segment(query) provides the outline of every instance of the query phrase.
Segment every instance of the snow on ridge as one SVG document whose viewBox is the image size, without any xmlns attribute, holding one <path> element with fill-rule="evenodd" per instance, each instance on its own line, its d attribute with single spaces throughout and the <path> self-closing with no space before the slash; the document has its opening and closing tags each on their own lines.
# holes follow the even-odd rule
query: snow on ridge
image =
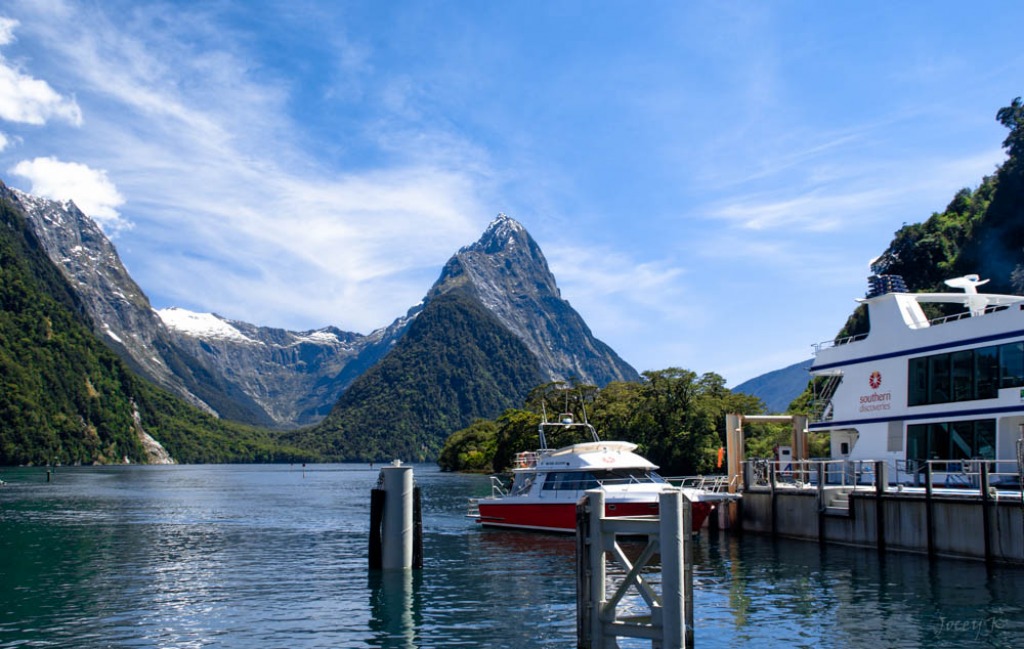
<svg viewBox="0 0 1024 649">
<path fill-rule="evenodd" d="M 198 313 L 175 307 L 155 311 L 169 329 L 198 338 L 216 339 L 255 344 L 259 342 L 248 337 L 226 321 L 211 313 Z"/>
<path fill-rule="evenodd" d="M 295 344 L 306 342 L 317 344 L 324 344 L 335 345 L 341 343 L 337 335 L 329 331 L 323 330 L 316 330 L 303 334 L 295 334 Z"/>
</svg>

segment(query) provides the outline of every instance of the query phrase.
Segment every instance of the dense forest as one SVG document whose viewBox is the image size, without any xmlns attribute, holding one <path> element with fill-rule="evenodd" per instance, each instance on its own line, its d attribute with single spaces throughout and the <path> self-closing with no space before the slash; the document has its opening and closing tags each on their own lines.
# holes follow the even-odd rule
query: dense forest
<svg viewBox="0 0 1024 649">
<path fill-rule="evenodd" d="M 429 432 L 437 430 L 449 432 L 470 424 L 469 413 L 498 413 L 521 402 L 530 390 L 543 380 L 537 361 L 522 342 L 501 325 L 479 302 L 456 289 L 429 301 L 398 346 L 354 382 L 322 424 L 290 434 L 288 438 L 327 457 L 366 461 L 389 460 L 397 457 L 411 462 L 437 458 L 445 438 Z"/>
<path fill-rule="evenodd" d="M 87 312 L 58 269 L 51 263 L 29 227 L 21 210 L 5 196 L 6 188 L 0 185 L 0 465 L 146 462 L 148 458 L 140 440 L 141 430 L 150 433 L 178 462 L 225 462 L 282 461 L 316 457 L 313 453 L 283 446 L 269 432 L 215 419 L 137 377 L 93 333 Z"/>
<path fill-rule="evenodd" d="M 561 412 L 571 412 L 578 421 L 588 420 L 604 439 L 631 441 L 638 445 L 638 452 L 660 466 L 665 473 L 675 475 L 707 474 L 722 470 L 717 466 L 718 450 L 725 445 L 725 414 L 730 412 L 763 413 L 764 404 L 754 397 L 729 391 L 722 376 L 712 373 L 701 375 L 679 368 L 644 372 L 641 382 L 612 382 L 602 389 L 592 386 L 551 383 L 534 388 L 520 408 L 506 410 L 496 421 L 479 420 L 450 436 L 437 462 L 444 471 L 499 471 L 511 466 L 514 453 L 537 448 L 537 428 L 543 411 L 551 421 Z M 547 444 L 552 447 L 587 440 L 549 439 Z"/>
</svg>

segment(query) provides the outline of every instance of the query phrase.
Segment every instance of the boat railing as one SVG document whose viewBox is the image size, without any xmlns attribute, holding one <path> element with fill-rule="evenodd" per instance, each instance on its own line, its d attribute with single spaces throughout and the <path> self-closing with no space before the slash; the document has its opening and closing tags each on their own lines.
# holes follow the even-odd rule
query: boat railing
<svg viewBox="0 0 1024 649">
<path fill-rule="evenodd" d="M 933 318 L 928 321 L 929 326 L 939 325 L 972 317 L 976 317 L 980 315 L 985 315 L 1005 310 L 1009 308 L 1007 305 L 987 305 L 980 313 L 975 313 L 970 310 L 964 311 L 949 315 Z"/>
<path fill-rule="evenodd" d="M 670 483 L 679 487 L 696 489 L 711 493 L 725 493 L 729 491 L 730 485 L 736 485 L 739 481 L 739 476 L 734 476 L 731 481 L 728 475 L 699 475 L 697 476 L 671 477 L 665 479 Z"/>
<path fill-rule="evenodd" d="M 896 461 L 896 484 L 914 487 L 926 487 L 928 483 L 928 475 L 931 474 L 931 484 L 932 488 L 957 489 L 974 491 L 981 488 L 983 482 L 987 481 L 990 489 L 998 492 L 1010 490 L 1024 492 L 1024 482 L 1021 478 L 1021 469 L 1015 460 L 1005 459 L 999 460 L 991 459 L 972 458 L 970 459 L 918 460 Z"/>
<path fill-rule="evenodd" d="M 885 491 L 903 491 L 916 488 L 927 489 L 929 474 L 931 478 L 931 487 L 963 493 L 981 493 L 987 483 L 988 496 L 1018 494 L 1024 500 L 1024 482 L 1021 468 L 1015 459 L 972 459 L 918 460 L 900 460 L 886 465 Z M 861 489 L 878 490 L 877 460 L 828 460 L 780 461 L 755 459 L 744 463 L 744 488 L 748 490 L 815 487 L 819 485 L 851 491 Z"/>
<path fill-rule="evenodd" d="M 822 350 L 844 345 L 866 339 L 868 335 L 867 333 L 862 333 L 856 335 L 833 339 L 834 340 L 823 341 L 812 345 L 813 352 L 815 355 Z"/>
<path fill-rule="evenodd" d="M 508 495 L 508 491 L 499 476 L 494 475 L 490 476 L 491 496 L 496 498 L 499 497 L 503 497 Z"/>
</svg>

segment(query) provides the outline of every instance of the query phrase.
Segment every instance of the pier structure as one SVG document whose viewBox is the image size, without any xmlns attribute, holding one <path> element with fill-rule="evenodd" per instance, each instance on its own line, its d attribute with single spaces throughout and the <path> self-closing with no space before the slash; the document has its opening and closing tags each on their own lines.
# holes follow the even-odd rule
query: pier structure
<svg viewBox="0 0 1024 649">
<path fill-rule="evenodd" d="M 990 563 L 1024 564 L 1024 491 L 1019 470 L 1008 471 L 1004 460 L 972 460 L 954 464 L 947 460 L 923 462 L 921 466 L 894 468 L 884 461 L 815 460 L 795 462 L 785 468 L 778 461 L 754 460 L 743 464 L 744 485 L 740 511 L 741 530 L 775 536 L 874 548 L 880 552 L 905 551 L 937 556 L 985 560 Z"/>
<path fill-rule="evenodd" d="M 590 489 L 577 506 L 577 646 L 581 649 L 618 649 L 618 637 L 649 639 L 653 649 L 693 647 L 692 546 L 690 501 L 678 490 L 662 493 L 659 499 L 659 516 L 609 517 L 605 515 L 604 492 Z M 631 560 L 618 541 L 624 537 L 648 540 L 639 555 Z M 642 600 L 648 609 L 642 614 L 619 612 L 630 592 Z M 656 555 L 660 555 L 660 593 L 647 576 Z M 626 574 L 610 590 L 609 575 Z M 608 570 L 610 557 L 614 569 Z"/>
</svg>

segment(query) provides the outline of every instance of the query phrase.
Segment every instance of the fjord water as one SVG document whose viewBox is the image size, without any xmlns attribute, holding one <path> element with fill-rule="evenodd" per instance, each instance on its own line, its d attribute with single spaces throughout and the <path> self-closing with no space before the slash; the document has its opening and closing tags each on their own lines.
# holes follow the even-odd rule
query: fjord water
<svg viewBox="0 0 1024 649">
<path fill-rule="evenodd" d="M 425 567 L 420 571 L 368 572 L 369 495 L 379 471 L 366 465 L 59 468 L 52 483 L 41 468 L 3 469 L 0 476 L 9 483 L 0 488 L 0 647 L 337 647 L 446 647 L 563 648 L 575 646 L 574 540 L 570 537 L 481 530 L 464 517 L 467 498 L 487 493 L 486 477 L 443 474 L 427 464 L 414 467 L 423 498 Z M 695 543 L 695 643 L 696 647 L 1024 647 L 1024 570 L 956 560 L 931 561 L 918 556 L 812 544 L 703 532 Z M 650 646 L 631 640 L 622 646 Z"/>
</svg>

